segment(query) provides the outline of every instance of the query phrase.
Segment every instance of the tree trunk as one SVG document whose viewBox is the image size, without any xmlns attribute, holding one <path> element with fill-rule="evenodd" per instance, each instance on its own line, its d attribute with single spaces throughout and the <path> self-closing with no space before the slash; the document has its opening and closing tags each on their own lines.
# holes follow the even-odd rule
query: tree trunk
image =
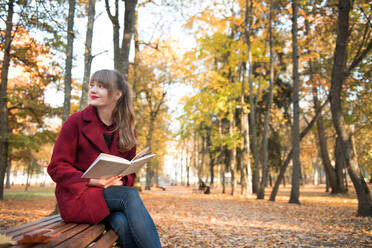
<svg viewBox="0 0 372 248">
<path fill-rule="evenodd" d="M 192 166 L 194 169 L 197 168 L 198 164 L 198 154 L 199 154 L 198 150 L 198 146 L 197 142 L 198 144 L 196 132 L 194 129 L 193 145 L 193 148 L 192 153 L 193 158 L 192 160 L 193 166 Z M 198 174 L 198 180 L 200 179 Z"/>
<path fill-rule="evenodd" d="M 70 114 L 70 103 L 71 99 L 72 81 L 72 68 L 73 50 L 74 32 L 73 27 L 74 29 L 74 21 L 75 7 L 76 3 L 75 0 L 69 0 L 68 24 L 67 33 L 67 43 L 66 52 L 65 69 L 64 92 L 64 100 L 62 118 L 62 123 L 64 123 L 67 119 Z"/>
<path fill-rule="evenodd" d="M 332 189 L 332 193 L 340 193 L 340 189 L 337 184 L 336 172 L 335 171 L 331 164 L 331 163 L 328 152 L 327 143 L 326 137 L 323 125 L 323 121 L 321 112 L 317 121 L 317 130 L 318 138 L 320 153 L 324 169 L 329 180 L 330 185 Z M 319 102 L 317 95 L 317 90 L 314 86 L 313 91 L 314 107 L 317 112 L 320 107 Z"/>
<path fill-rule="evenodd" d="M 269 174 L 269 184 L 271 188 L 272 186 L 272 176 L 273 175 Z"/>
<path fill-rule="evenodd" d="M 180 165 L 180 185 L 183 185 L 183 167 L 184 153 L 182 148 L 181 150 Z M 177 172 L 177 169 L 176 170 Z"/>
<path fill-rule="evenodd" d="M 235 194 L 236 182 L 235 174 L 236 166 L 236 147 L 235 142 L 233 142 L 233 146 L 230 151 L 231 153 L 230 169 L 231 177 L 231 195 L 233 195 Z M 235 131 L 235 121 L 234 114 L 232 110 L 231 103 L 230 104 L 230 112 L 229 125 L 229 129 L 230 137 L 232 138 Z"/>
<path fill-rule="evenodd" d="M 221 172 L 220 170 L 221 176 L 222 192 L 222 194 L 225 194 L 226 192 L 226 184 L 225 169 L 228 165 L 227 165 L 229 162 L 229 160 L 226 155 L 225 158 L 225 162 L 222 166 L 221 164 Z"/>
<path fill-rule="evenodd" d="M 139 48 L 140 44 L 138 32 L 138 9 L 136 9 L 135 16 L 134 24 L 133 28 L 134 44 L 134 51 L 135 51 L 133 67 L 133 73 L 132 84 L 131 84 L 133 92 L 133 98 L 135 102 L 137 95 L 137 81 L 139 76 L 138 74 L 140 73 L 137 68 L 139 68 L 140 61 L 140 57 L 139 54 L 140 52 Z"/>
<path fill-rule="evenodd" d="M 297 15 L 298 9 L 297 0 L 292 0 L 293 17 L 292 28 L 292 40 L 293 50 L 292 54 L 293 64 L 293 116 L 292 139 L 293 158 L 292 181 L 292 185 L 289 203 L 300 204 L 299 198 L 300 176 L 301 165 L 300 164 L 300 137 L 299 104 L 299 86 L 298 61 L 298 55 L 297 32 Z"/>
<path fill-rule="evenodd" d="M 328 152 L 327 143 L 326 137 L 323 125 L 323 121 L 321 111 L 319 117 L 317 120 L 317 130 L 319 146 L 320 154 L 322 161 L 323 166 L 330 183 L 332 189 L 332 193 L 339 193 L 339 190 L 337 186 L 337 182 L 335 169 L 332 167 Z M 314 67 L 313 62 L 311 56 L 311 51 L 309 50 L 308 54 L 310 58 L 309 62 L 310 74 L 310 81 L 313 85 L 312 91 L 313 95 L 314 106 L 315 112 L 318 112 L 320 107 L 318 96 L 318 88 L 316 85 L 317 82 L 314 82 Z M 306 30 L 305 34 L 308 35 L 310 30 L 309 24 L 307 19 L 305 19 L 305 24 Z M 313 41 L 308 40 L 307 44 L 310 48 L 310 43 Z"/>
<path fill-rule="evenodd" d="M 228 159 L 226 155 L 227 155 L 225 151 L 225 159 L 224 164 L 221 164 L 220 173 L 222 189 L 222 193 L 225 194 L 225 170 Z M 222 139 L 222 120 L 220 119 L 218 120 L 218 124 L 219 130 L 218 128 L 219 133 L 219 137 L 221 141 Z M 221 153 L 224 152 L 225 149 L 222 143 L 220 145 L 220 149 Z"/>
<path fill-rule="evenodd" d="M 6 179 L 6 183 L 5 187 L 6 189 L 10 189 L 11 187 L 10 177 L 11 173 L 11 166 L 12 160 L 10 156 L 8 154 L 7 164 L 6 175 L 7 173 Z M 9 134 L 13 132 L 14 131 L 10 128 L 9 127 L 8 132 Z M 9 119 L 8 120 L 9 122 Z M 8 145 L 9 147 L 9 144 Z"/>
<path fill-rule="evenodd" d="M 155 176 L 154 174 L 155 178 L 155 184 L 158 188 L 159 184 L 159 176 L 158 167 L 156 167 L 155 170 Z M 177 181 L 176 182 L 177 184 Z"/>
<path fill-rule="evenodd" d="M 151 190 L 151 184 L 153 173 L 151 167 L 151 161 L 150 159 L 146 166 L 146 181 L 145 190 Z"/>
<path fill-rule="evenodd" d="M 346 170 L 341 174 L 343 174 L 343 178 L 345 187 L 345 193 L 348 192 L 348 187 L 347 174 Z"/>
<path fill-rule="evenodd" d="M 318 173 L 318 178 L 317 185 L 321 184 L 322 176 L 321 177 L 322 174 L 321 173 L 322 171 L 320 167 L 319 166 L 317 171 Z"/>
<path fill-rule="evenodd" d="M 88 19 L 86 35 L 85 51 L 84 56 L 84 74 L 83 81 L 81 98 L 80 103 L 80 110 L 84 109 L 88 104 L 88 99 L 89 81 L 91 72 L 91 68 L 92 60 L 93 59 L 91 51 L 93 34 L 93 29 L 95 17 L 95 8 L 96 0 L 89 0 L 88 15 Z"/>
<path fill-rule="evenodd" d="M 346 193 L 347 191 L 345 185 L 344 174 L 344 170 L 346 167 L 346 163 L 345 158 L 343 154 L 341 142 L 341 138 L 339 135 L 337 138 L 336 136 L 335 148 L 335 152 L 334 150 L 335 156 L 335 168 L 336 174 L 337 186 L 339 189 L 340 193 Z"/>
<path fill-rule="evenodd" d="M 212 128 L 207 126 L 206 129 L 207 130 L 206 135 L 207 133 L 206 142 L 206 149 L 208 150 L 209 156 L 209 161 L 210 179 L 210 186 L 213 186 L 214 182 L 214 176 L 215 158 L 216 160 L 215 155 L 212 148 L 212 143 L 211 138 L 212 140 L 211 134 L 212 130 L 210 129 Z"/>
<path fill-rule="evenodd" d="M 326 192 L 329 192 L 329 183 L 330 185 L 329 180 L 330 182 L 328 175 L 327 177 L 327 173 L 325 177 L 326 179 Z"/>
<path fill-rule="evenodd" d="M 334 61 L 331 80 L 331 108 L 333 123 L 340 140 L 342 152 L 345 158 L 347 170 L 356 190 L 358 201 L 358 208 L 357 213 L 361 216 L 372 216 L 372 204 L 370 192 L 361 172 L 354 150 L 351 134 L 346 131 L 341 103 L 341 97 L 342 87 L 346 79 L 347 73 L 346 63 L 347 59 L 347 48 L 349 33 L 349 13 L 351 8 L 349 0 L 340 0 L 338 8 L 338 20 L 336 45 L 334 55 Z"/>
<path fill-rule="evenodd" d="M 133 28 L 135 20 L 135 15 L 137 0 L 125 0 L 125 5 L 124 26 L 124 30 L 120 52 L 120 56 L 121 66 L 118 70 L 125 76 L 123 77 L 127 80 L 128 79 L 129 57 L 129 56 L 131 41 L 133 33 Z"/>
<path fill-rule="evenodd" d="M 152 170 L 151 165 L 151 161 L 150 159 L 146 166 L 146 181 L 145 190 L 150 190 L 151 188 Z M 147 147 L 149 147 L 151 151 L 151 146 L 153 132 L 154 124 L 155 119 L 154 118 L 150 118 L 149 124 L 149 128 L 147 136 Z"/>
<path fill-rule="evenodd" d="M 6 172 L 7 175 L 6 180 L 6 184 L 5 188 L 8 189 L 12 188 L 11 187 L 10 177 L 11 171 L 11 160 L 9 156 L 8 158 L 8 164 Z"/>
<path fill-rule="evenodd" d="M 187 177 L 187 183 L 186 184 L 188 188 L 190 185 L 190 179 L 189 181 L 190 177 L 190 167 L 188 164 L 186 169 Z"/>
<path fill-rule="evenodd" d="M 215 159 L 216 158 L 212 157 L 210 159 L 210 186 L 213 186 L 214 184 L 214 173 Z"/>
<path fill-rule="evenodd" d="M 253 80 L 249 80 L 249 95 L 250 107 L 250 111 L 249 118 L 250 116 L 251 136 L 251 145 L 254 164 L 253 182 L 252 189 L 253 193 L 257 193 L 258 189 L 259 175 L 260 166 L 259 165 L 259 159 L 257 142 L 257 138 L 256 117 L 256 107 L 254 102 L 253 89 Z"/>
<path fill-rule="evenodd" d="M 112 24 L 113 30 L 113 41 L 114 63 L 114 67 L 117 71 L 121 67 L 120 62 L 120 49 L 119 42 L 120 32 L 119 13 L 119 0 L 115 0 L 115 7 L 114 12 L 115 12 L 114 16 L 111 12 L 109 4 L 109 0 L 105 0 L 105 5 L 106 11 L 110 20 Z"/>
<path fill-rule="evenodd" d="M 197 166 L 193 168 L 197 168 L 197 173 L 198 181 L 199 183 L 201 179 L 202 181 L 201 174 L 201 165 L 200 161 L 201 161 L 200 157 L 201 155 L 201 151 L 199 137 L 195 130 L 195 142 L 197 143 L 194 143 L 196 155 L 195 156 L 195 165 Z"/>
<path fill-rule="evenodd" d="M 276 196 L 280 185 L 280 183 L 283 179 L 283 181 L 285 185 L 284 179 L 284 175 L 287 168 L 292 158 L 293 154 L 293 150 L 292 147 L 284 162 L 282 167 L 281 168 L 278 176 L 271 193 L 270 200 L 271 201 L 275 201 Z M 304 138 L 313 126 L 319 116 L 320 112 L 317 112 L 316 112 L 314 116 L 310 122 L 302 132 L 301 131 L 300 137 L 300 141 Z M 328 102 L 329 98 L 328 98 L 326 102 L 323 104 L 319 110 L 320 111 L 321 111 Z"/>
<path fill-rule="evenodd" d="M 35 160 L 36 159 L 32 158 L 27 168 L 27 177 L 26 181 L 25 192 L 27 192 L 30 185 L 30 178 L 32 175 L 34 165 L 35 161 Z"/>
<path fill-rule="evenodd" d="M 226 145 L 225 147 L 225 161 L 222 171 L 223 175 L 222 173 L 223 179 L 222 177 L 223 185 L 223 193 L 226 193 L 226 175 L 225 173 L 230 170 L 232 159 L 232 152 L 230 148 L 230 151 Z"/>
<path fill-rule="evenodd" d="M 247 141 L 247 134 L 249 128 L 248 124 L 248 117 L 246 111 L 245 102 L 244 97 L 245 99 L 245 79 L 244 75 L 245 73 L 245 69 L 242 70 L 241 91 L 240 100 L 241 108 L 241 112 L 239 112 L 239 118 L 241 134 L 239 147 L 236 148 L 238 149 L 237 156 L 238 168 L 240 168 L 241 194 L 247 196 L 249 188 L 248 185 L 248 167 L 250 167 L 249 146 L 249 136 Z"/>
<path fill-rule="evenodd" d="M 189 164 L 191 159 L 192 159 L 191 155 L 189 155 L 189 146 L 187 143 L 186 154 L 186 180 L 187 180 L 186 184 L 188 188 L 190 185 L 190 180 L 189 182 L 190 174 L 190 166 Z"/>
<path fill-rule="evenodd" d="M 30 173 L 29 170 L 30 164 L 27 171 L 26 183 L 25 186 L 25 192 L 28 192 L 29 184 Z"/>
<path fill-rule="evenodd" d="M 315 158 L 315 161 L 312 162 L 313 167 L 314 171 L 313 180 L 313 185 L 315 186 L 319 185 L 319 176 L 320 178 L 319 171 L 319 167 L 317 162 Z"/>
<path fill-rule="evenodd" d="M 206 140 L 204 136 L 201 136 L 201 157 L 200 164 L 198 168 L 199 179 L 202 179 L 202 174 L 203 170 L 205 167 L 204 163 L 205 163 L 206 144 Z"/>
<path fill-rule="evenodd" d="M 242 127 L 243 141 L 242 147 L 243 151 L 242 158 L 242 162 L 244 165 L 241 171 L 242 179 L 242 195 L 252 194 L 252 170 L 250 160 L 250 146 L 249 125 L 248 114 L 244 112 L 245 108 L 245 84 L 243 79 L 242 84 L 241 102 L 242 108 L 241 123 Z M 252 24 L 251 10 L 252 4 L 252 0 L 249 6 L 249 0 L 246 0 L 246 9 L 245 20 L 246 30 L 245 35 L 246 33 L 246 38 L 248 58 L 248 84 L 250 87 L 250 94 L 249 96 L 251 101 L 251 90 L 253 82 L 252 61 L 252 56 L 250 36 Z M 251 108 L 255 108 L 255 106 L 251 106 Z M 255 117 L 254 120 L 255 123 Z"/>
<path fill-rule="evenodd" d="M 272 30 L 273 14 L 273 2 L 274 1 L 270 0 L 270 7 L 269 28 L 269 32 L 270 62 L 270 68 L 269 97 L 267 103 L 264 120 L 263 142 L 262 165 L 262 172 L 261 179 L 257 194 L 257 199 L 264 199 L 265 192 L 265 188 L 267 183 L 268 169 L 268 139 L 270 112 L 273 96 L 274 72 L 273 59 L 273 35 Z"/>
<path fill-rule="evenodd" d="M 0 97 L 0 200 L 3 200 L 4 190 L 4 181 L 6 169 L 8 165 L 8 120 L 7 97 L 7 93 L 8 75 L 10 60 L 10 53 L 12 38 L 12 34 L 14 7 L 14 0 L 9 0 L 7 6 L 8 4 L 8 10 L 7 15 L 5 37 L 5 41 L 3 51 L 3 57 L 1 74 Z"/>
<path fill-rule="evenodd" d="M 260 167 L 260 162 L 258 148 L 257 139 L 256 110 L 257 100 L 260 95 L 261 84 L 260 82 L 264 80 L 263 77 L 264 59 L 266 55 L 266 41 L 264 47 L 264 49 L 262 53 L 262 57 L 260 65 L 260 80 L 257 92 L 256 97 L 254 97 L 253 92 L 253 83 L 254 82 L 250 83 L 250 94 L 249 92 L 250 108 L 251 111 L 250 116 L 250 122 L 252 129 L 251 137 L 252 141 L 252 145 L 251 145 L 253 153 L 254 162 L 253 181 L 252 189 L 254 193 L 258 194 L 259 182 L 260 173 L 259 175 Z"/>
</svg>

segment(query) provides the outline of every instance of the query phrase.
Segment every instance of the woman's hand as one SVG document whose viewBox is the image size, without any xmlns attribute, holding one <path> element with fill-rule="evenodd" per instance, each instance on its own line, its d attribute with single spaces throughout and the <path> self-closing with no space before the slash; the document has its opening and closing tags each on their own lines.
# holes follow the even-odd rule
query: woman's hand
<svg viewBox="0 0 372 248">
<path fill-rule="evenodd" d="M 115 176 L 110 178 L 104 179 L 90 179 L 89 184 L 88 182 L 87 186 L 92 186 L 97 187 L 106 188 L 110 186 L 116 185 L 121 186 L 123 185 L 123 182 L 121 180 L 121 176 Z"/>
</svg>

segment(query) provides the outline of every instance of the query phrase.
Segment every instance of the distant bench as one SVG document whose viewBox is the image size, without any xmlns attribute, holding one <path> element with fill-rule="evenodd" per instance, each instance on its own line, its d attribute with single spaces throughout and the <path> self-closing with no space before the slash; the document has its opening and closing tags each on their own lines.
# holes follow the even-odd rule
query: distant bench
<svg viewBox="0 0 372 248">
<path fill-rule="evenodd" d="M 55 247 L 62 248 L 69 247 L 74 248 L 85 247 L 94 248 L 104 248 L 112 247 L 118 237 L 112 229 L 108 230 L 105 230 L 105 224 L 100 224 L 96 225 L 84 224 L 66 223 L 61 219 L 60 215 L 54 215 L 37 221 L 31 222 L 1 231 L 0 233 L 11 237 L 15 240 L 19 239 L 24 235 L 34 236 L 39 234 L 46 235 L 52 235 L 60 232 L 60 234 L 46 243 L 15 245 L 9 247 L 26 248 L 26 247 L 39 248 Z M 44 230 L 46 229 L 52 229 L 50 230 Z"/>
<path fill-rule="evenodd" d="M 199 181 L 199 185 L 198 189 L 193 189 L 193 192 L 200 192 L 200 191 L 204 193 L 205 194 L 209 194 L 211 193 L 210 188 L 210 186 L 206 185 L 200 178 Z"/>
</svg>

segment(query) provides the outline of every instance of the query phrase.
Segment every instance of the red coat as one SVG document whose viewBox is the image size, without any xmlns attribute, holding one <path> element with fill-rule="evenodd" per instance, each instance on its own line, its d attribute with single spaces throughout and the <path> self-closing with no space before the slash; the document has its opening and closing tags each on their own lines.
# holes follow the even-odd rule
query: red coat
<svg viewBox="0 0 372 248">
<path fill-rule="evenodd" d="M 136 146 L 127 152 L 121 153 L 118 150 L 118 134 L 116 131 L 109 151 L 103 136 L 103 127 L 93 106 L 89 105 L 87 108 L 70 116 L 63 125 L 54 147 L 52 157 L 48 168 L 48 172 L 51 177 L 56 183 L 55 193 L 60 211 L 61 216 L 66 222 L 87 223 L 97 224 L 106 217 L 110 213 L 103 196 L 103 188 L 97 187 L 88 187 L 87 184 L 89 180 L 81 178 L 83 173 L 97 157 L 101 153 L 106 153 L 122 157 L 130 160 L 136 155 Z M 131 173 L 128 178 L 126 186 L 133 186 L 136 175 Z"/>
</svg>

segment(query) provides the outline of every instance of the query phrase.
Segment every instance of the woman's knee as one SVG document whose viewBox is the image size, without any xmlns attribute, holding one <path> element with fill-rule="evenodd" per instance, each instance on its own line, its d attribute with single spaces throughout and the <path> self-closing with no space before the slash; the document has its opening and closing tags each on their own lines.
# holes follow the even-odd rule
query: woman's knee
<svg viewBox="0 0 372 248">
<path fill-rule="evenodd" d="M 134 200 L 139 199 L 139 194 L 137 190 L 131 187 L 125 187 L 126 194 L 126 198 L 129 200 Z"/>
<path fill-rule="evenodd" d="M 121 199 L 135 198 L 139 196 L 137 190 L 131 187 L 123 186 L 111 186 L 103 190 L 104 196 L 105 198 L 110 199 Z"/>
<path fill-rule="evenodd" d="M 116 232 L 125 232 L 129 230 L 129 227 L 127 218 L 124 213 L 120 212 L 112 212 L 108 218 L 110 225 Z"/>
</svg>

